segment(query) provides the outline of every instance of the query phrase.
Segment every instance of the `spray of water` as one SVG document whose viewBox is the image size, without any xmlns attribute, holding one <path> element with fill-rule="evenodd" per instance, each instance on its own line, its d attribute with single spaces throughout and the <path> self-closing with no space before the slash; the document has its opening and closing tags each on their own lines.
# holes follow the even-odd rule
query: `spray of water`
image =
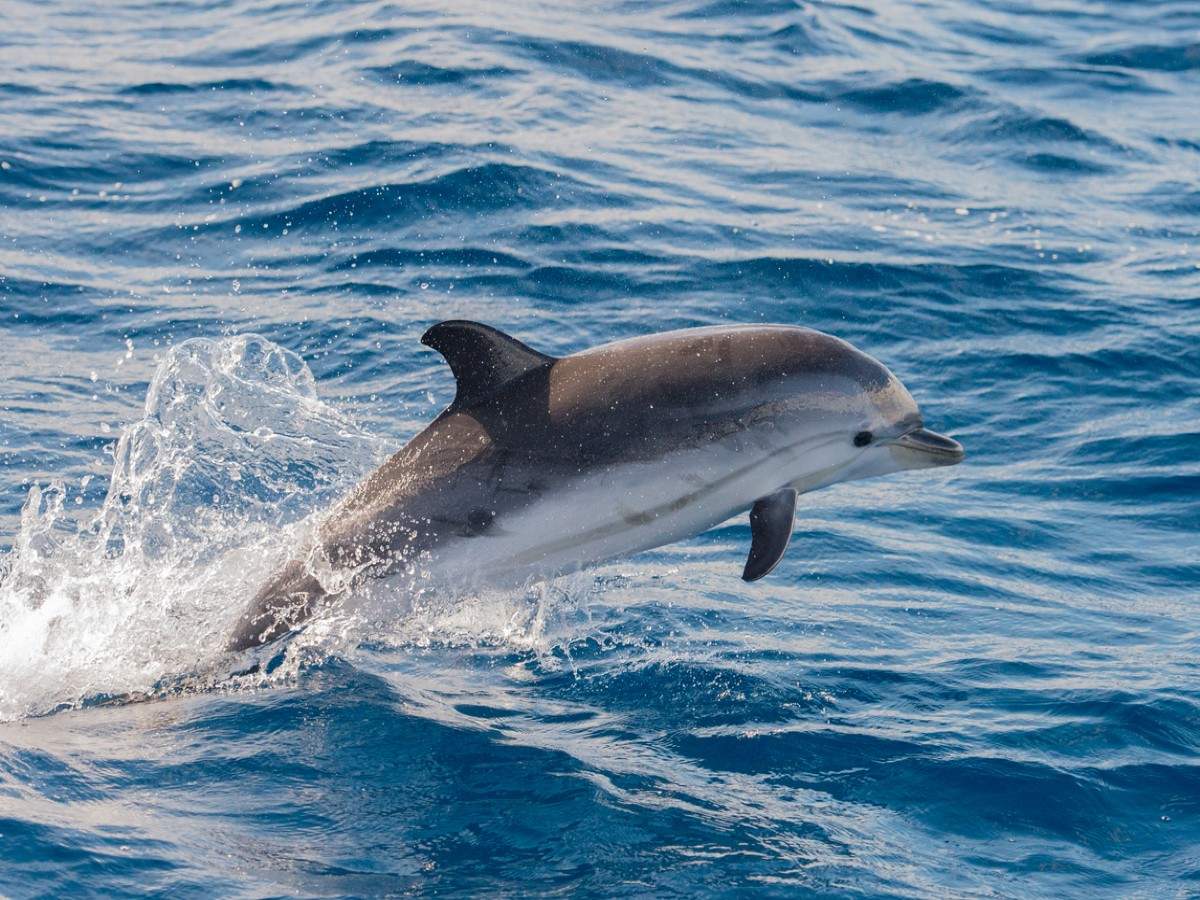
<svg viewBox="0 0 1200 900">
<path fill-rule="evenodd" d="M 0 560 L 0 720 L 41 713 L 107 697 L 137 696 L 179 689 L 184 683 L 221 681 L 220 667 L 231 665 L 222 648 L 232 624 L 256 586 L 314 529 L 322 511 L 376 462 L 385 448 L 340 412 L 318 399 L 313 375 L 298 356 L 262 338 L 251 335 L 216 340 L 192 339 L 171 349 L 150 384 L 142 417 L 124 430 L 117 445 L 108 492 L 99 511 L 81 519 L 67 513 L 65 486 L 58 482 L 31 488 L 10 553 Z"/>
</svg>

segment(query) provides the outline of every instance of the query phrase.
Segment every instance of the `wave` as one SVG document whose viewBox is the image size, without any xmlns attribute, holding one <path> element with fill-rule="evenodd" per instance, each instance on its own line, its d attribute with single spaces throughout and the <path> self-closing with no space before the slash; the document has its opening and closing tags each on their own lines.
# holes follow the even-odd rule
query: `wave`
<svg viewBox="0 0 1200 900">
<path fill-rule="evenodd" d="M 954 139 L 977 143 L 983 141 L 1006 141 L 1024 147 L 1048 144 L 1087 145 L 1103 149 L 1108 152 L 1124 152 L 1125 148 L 1117 141 L 1102 134 L 1095 130 L 1081 126 L 1063 117 L 1042 115 L 1029 111 L 1014 108 L 984 114 L 954 129 L 950 134 Z"/>
<path fill-rule="evenodd" d="M 375 185 L 304 202 L 289 210 L 243 217 L 236 223 L 253 227 L 272 226 L 282 228 L 329 227 L 336 224 L 346 228 L 361 228 L 391 224 L 397 225 L 440 214 L 468 212 L 482 213 L 518 208 L 530 208 L 564 204 L 593 194 L 592 189 L 571 177 L 539 168 L 501 163 L 486 163 L 459 169 L 421 181 Z"/>
<path fill-rule="evenodd" d="M 1200 43 L 1178 45 L 1164 44 L 1151 44 L 1122 47 L 1086 54 L 1080 57 L 1081 62 L 1094 66 L 1123 68 L 1146 71 L 1169 72 L 1185 72 L 1200 69 Z"/>
<path fill-rule="evenodd" d="M 201 82 L 147 82 L 122 88 L 117 92 L 123 95 L 157 97 L 163 95 L 223 92 L 271 93 L 292 92 L 299 90 L 294 85 L 257 78 L 230 78 L 220 80 Z"/>
<path fill-rule="evenodd" d="M 1015 156 L 1016 161 L 1029 169 L 1046 173 L 1050 175 L 1077 175 L 1082 176 L 1107 174 L 1114 168 L 1110 165 L 1066 155 L 1042 152 Z"/>
<path fill-rule="evenodd" d="M 519 257 L 502 251 L 471 247 L 457 248 L 433 248 L 422 250 L 395 248 L 385 248 L 358 253 L 331 266 L 331 270 L 367 269 L 375 267 L 432 266 L 443 266 L 453 270 L 486 268 L 525 269 L 530 267 L 531 263 Z"/>
<path fill-rule="evenodd" d="M 856 88 L 833 93 L 830 99 L 855 105 L 874 112 L 919 115 L 951 112 L 977 104 L 973 92 L 945 82 L 914 78 L 895 83 Z"/>
<path fill-rule="evenodd" d="M 374 79 L 387 84 L 393 83 L 408 86 L 442 86 L 467 84 L 508 77 L 518 74 L 516 70 L 500 66 L 471 68 L 465 67 L 445 67 L 413 60 L 405 60 L 384 66 L 369 67 L 363 71 Z"/>
</svg>

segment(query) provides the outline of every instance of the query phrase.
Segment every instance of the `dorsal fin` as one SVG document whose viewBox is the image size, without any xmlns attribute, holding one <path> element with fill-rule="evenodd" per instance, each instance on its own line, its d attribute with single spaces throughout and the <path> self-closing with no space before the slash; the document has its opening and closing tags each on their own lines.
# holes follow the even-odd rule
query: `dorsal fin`
<svg viewBox="0 0 1200 900">
<path fill-rule="evenodd" d="M 555 358 L 534 350 L 503 332 L 480 323 L 460 320 L 452 320 L 433 325 L 421 338 L 422 343 L 438 351 L 446 359 L 456 379 L 457 391 L 454 403 L 458 406 L 469 405 L 485 398 L 516 378 L 530 371 L 553 364 Z"/>
</svg>

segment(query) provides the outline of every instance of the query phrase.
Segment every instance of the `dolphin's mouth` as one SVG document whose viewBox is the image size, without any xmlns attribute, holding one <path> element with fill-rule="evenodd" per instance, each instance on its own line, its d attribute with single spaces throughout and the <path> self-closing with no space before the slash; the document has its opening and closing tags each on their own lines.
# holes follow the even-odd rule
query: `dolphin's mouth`
<svg viewBox="0 0 1200 900">
<path fill-rule="evenodd" d="M 894 456 L 908 468 L 919 468 L 955 465 L 963 460 L 965 453 L 963 446 L 956 440 L 921 427 L 902 435 L 891 442 L 890 447 Z"/>
</svg>

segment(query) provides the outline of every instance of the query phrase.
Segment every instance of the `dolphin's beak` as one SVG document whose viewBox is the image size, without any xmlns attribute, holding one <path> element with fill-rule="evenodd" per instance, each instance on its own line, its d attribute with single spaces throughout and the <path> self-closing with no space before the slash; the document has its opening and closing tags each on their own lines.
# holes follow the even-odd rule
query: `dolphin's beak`
<svg viewBox="0 0 1200 900">
<path fill-rule="evenodd" d="M 911 469 L 954 465 L 962 461 L 965 455 L 964 449 L 960 443 L 951 438 L 923 428 L 919 428 L 892 441 L 889 446 L 893 456 L 907 469 Z"/>
</svg>

